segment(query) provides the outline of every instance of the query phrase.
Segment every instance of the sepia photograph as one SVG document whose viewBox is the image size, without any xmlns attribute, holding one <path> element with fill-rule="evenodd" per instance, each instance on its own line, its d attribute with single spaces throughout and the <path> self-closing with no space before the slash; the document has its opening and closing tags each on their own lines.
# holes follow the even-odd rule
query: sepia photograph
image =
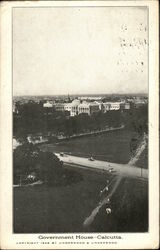
<svg viewBox="0 0 160 250">
<path fill-rule="evenodd" d="M 14 233 L 81 232 L 148 232 L 148 226 L 148 7 L 75 7 L 66 7 L 64 8 L 13 8 L 13 177 L 14 199 Z"/>
<path fill-rule="evenodd" d="M 155 46 L 151 39 L 150 17 L 149 6 L 144 4 L 121 3 L 113 4 L 99 3 L 95 4 L 85 1 L 72 1 L 68 4 L 60 1 L 54 1 L 45 5 L 43 0 L 38 5 L 30 2 L 25 4 L 17 2 L 11 9 L 11 90 L 10 94 L 11 114 L 11 127 L 10 131 L 12 144 L 10 153 L 11 189 L 11 233 L 16 240 L 16 249 L 34 246 L 45 248 L 51 244 L 52 249 L 59 247 L 64 248 L 71 247 L 94 248 L 116 249 L 128 234 L 131 236 L 152 234 L 153 228 L 151 221 L 151 201 L 153 193 L 158 195 L 158 189 L 151 190 L 153 179 L 152 170 L 156 169 L 156 148 L 154 165 L 153 158 L 152 128 L 155 129 L 155 121 L 150 119 L 154 112 L 151 102 L 155 97 L 151 87 L 150 61 L 152 57 L 149 50 Z M 27 242 L 27 235 L 32 235 L 33 241 Z M 17 240 L 22 234 L 24 240 Z M 144 249 L 148 248 L 145 243 Z"/>
</svg>

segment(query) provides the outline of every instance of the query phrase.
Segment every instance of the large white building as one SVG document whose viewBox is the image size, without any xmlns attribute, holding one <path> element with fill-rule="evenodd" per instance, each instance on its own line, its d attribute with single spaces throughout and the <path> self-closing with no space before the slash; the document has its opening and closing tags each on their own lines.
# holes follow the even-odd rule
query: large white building
<svg viewBox="0 0 160 250">
<path fill-rule="evenodd" d="M 103 103 L 103 111 L 106 112 L 110 110 L 119 110 L 121 106 L 120 107 L 121 103 L 122 102 L 107 102 Z"/>
<path fill-rule="evenodd" d="M 63 103 L 56 103 L 55 106 L 54 106 L 56 111 L 65 111 L 64 106 L 66 105 Z"/>
<path fill-rule="evenodd" d="M 90 116 L 92 114 L 100 111 L 99 104 L 94 103 L 90 103 Z"/>
<path fill-rule="evenodd" d="M 110 109 L 111 110 L 119 110 L 120 108 L 121 102 L 110 102 L 110 106 L 111 104 Z"/>
<path fill-rule="evenodd" d="M 91 102 L 83 101 L 78 99 L 76 99 L 71 102 L 72 103 L 55 103 L 47 102 L 43 104 L 43 107 L 48 108 L 52 108 L 52 107 L 57 111 L 67 111 L 71 114 L 69 115 L 72 116 L 78 115 L 82 113 L 85 113 L 89 115 L 93 114 L 93 113 L 101 111 L 105 113 L 111 110 L 130 109 L 130 103 L 122 102 L 107 102 L 103 103 L 102 101 L 97 101 Z"/>
<path fill-rule="evenodd" d="M 126 102 L 122 101 L 124 102 L 109 102 L 103 103 L 103 111 L 104 113 L 111 110 L 118 110 L 122 109 L 120 110 L 126 109 L 130 109 L 130 103 Z"/>
<path fill-rule="evenodd" d="M 99 110 L 103 111 L 103 102 L 100 100 L 96 101 L 93 102 L 96 104 L 98 104 L 99 108 Z"/>
<path fill-rule="evenodd" d="M 48 101 L 42 105 L 44 106 L 42 107 L 47 108 L 52 108 L 53 107 L 53 103 Z"/>
<path fill-rule="evenodd" d="M 102 111 L 105 113 L 110 110 L 111 104 L 108 102 L 104 103 L 103 102 Z"/>
<path fill-rule="evenodd" d="M 85 113 L 89 115 L 93 114 L 94 113 L 100 111 L 99 104 L 95 103 L 82 102 L 78 107 L 78 114 Z"/>
<path fill-rule="evenodd" d="M 72 103 L 65 103 L 64 105 L 64 109 L 65 111 L 69 111 L 70 112 L 72 108 Z"/>
<path fill-rule="evenodd" d="M 89 115 L 90 115 L 90 108 L 89 104 L 90 103 L 84 102 L 80 104 L 79 103 L 78 110 L 78 114 L 85 113 Z"/>
<path fill-rule="evenodd" d="M 70 116 L 73 116 L 78 115 L 78 106 L 80 105 L 81 101 L 77 99 L 76 99 L 72 101 L 71 105 Z"/>
<path fill-rule="evenodd" d="M 94 114 L 92 113 L 97 112 L 101 109 L 99 109 L 99 105 L 96 103 L 89 102 L 83 101 L 83 102 L 77 99 L 76 99 L 71 102 L 73 103 L 68 103 L 64 104 L 64 110 L 66 110 L 70 112 L 70 116 L 74 116 L 82 113 L 85 113 L 89 115 Z"/>
</svg>

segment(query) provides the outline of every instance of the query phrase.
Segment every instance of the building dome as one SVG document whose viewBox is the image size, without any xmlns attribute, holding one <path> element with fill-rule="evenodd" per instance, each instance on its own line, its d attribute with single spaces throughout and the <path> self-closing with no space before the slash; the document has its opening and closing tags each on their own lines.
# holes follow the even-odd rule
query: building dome
<svg viewBox="0 0 160 250">
<path fill-rule="evenodd" d="M 72 104 L 77 105 L 81 104 L 80 103 L 80 100 L 76 99 L 72 101 Z"/>
</svg>

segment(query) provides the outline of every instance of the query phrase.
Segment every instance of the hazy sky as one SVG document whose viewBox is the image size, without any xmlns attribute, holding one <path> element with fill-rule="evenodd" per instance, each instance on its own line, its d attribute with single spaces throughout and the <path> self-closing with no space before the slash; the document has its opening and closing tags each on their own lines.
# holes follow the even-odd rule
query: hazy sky
<svg viewBox="0 0 160 250">
<path fill-rule="evenodd" d="M 75 94 L 136 93 L 142 92 L 147 93 L 148 89 L 148 37 L 147 14 L 147 8 L 143 7 L 87 7 L 59 8 L 15 8 L 13 11 L 13 85 L 14 95 L 20 95 Z"/>
</svg>

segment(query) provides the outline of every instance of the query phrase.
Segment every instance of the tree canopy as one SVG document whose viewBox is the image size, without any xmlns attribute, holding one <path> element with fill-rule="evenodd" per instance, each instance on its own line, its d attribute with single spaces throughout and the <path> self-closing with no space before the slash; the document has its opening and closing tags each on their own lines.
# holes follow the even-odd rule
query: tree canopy
<svg viewBox="0 0 160 250">
<path fill-rule="evenodd" d="M 36 146 L 31 143 L 23 143 L 25 144 L 19 146 L 15 149 L 13 154 L 14 172 L 14 182 L 18 182 L 20 178 L 23 180 L 25 180 L 29 174 L 34 173 L 37 179 L 40 179 L 46 183 L 49 183 L 58 181 L 58 179 L 62 174 L 62 163 L 58 158 L 57 156 L 50 152 L 43 152 Z"/>
<path fill-rule="evenodd" d="M 26 142 L 22 145 L 18 146 L 14 151 L 13 155 L 14 179 L 14 184 L 28 184 L 30 181 L 29 176 L 34 176 L 34 181 L 36 180 L 40 180 L 44 183 L 42 184 L 53 185 L 67 185 L 71 183 L 80 181 L 83 178 L 80 174 L 75 171 L 71 170 L 69 170 L 63 167 L 63 164 L 56 155 L 50 152 L 46 152 L 42 151 L 36 146 L 31 143 Z"/>
</svg>

